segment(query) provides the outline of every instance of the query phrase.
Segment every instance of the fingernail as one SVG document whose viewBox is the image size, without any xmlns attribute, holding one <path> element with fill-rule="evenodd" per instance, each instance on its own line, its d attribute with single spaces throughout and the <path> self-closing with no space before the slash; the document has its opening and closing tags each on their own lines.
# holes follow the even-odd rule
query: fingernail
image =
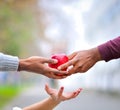
<svg viewBox="0 0 120 110">
<path fill-rule="evenodd" d="M 82 91 L 84 89 L 80 88 L 79 91 Z"/>
<path fill-rule="evenodd" d="M 58 63 L 58 60 L 54 59 L 54 63 Z"/>
<path fill-rule="evenodd" d="M 61 67 L 56 68 L 59 70 L 61 70 Z"/>
<path fill-rule="evenodd" d="M 80 90 L 83 90 L 81 87 Z"/>
<path fill-rule="evenodd" d="M 76 94 L 76 92 L 73 93 Z"/>
</svg>

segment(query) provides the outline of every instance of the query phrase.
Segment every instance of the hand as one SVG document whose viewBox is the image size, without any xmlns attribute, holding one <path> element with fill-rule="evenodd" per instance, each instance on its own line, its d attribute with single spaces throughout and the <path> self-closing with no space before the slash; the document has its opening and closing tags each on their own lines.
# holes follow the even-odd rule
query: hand
<svg viewBox="0 0 120 110">
<path fill-rule="evenodd" d="M 61 70 L 65 68 L 69 68 L 71 65 L 71 67 L 72 68 L 68 69 L 68 73 L 71 74 L 77 73 L 80 72 L 85 72 L 89 70 L 97 61 L 101 60 L 101 57 L 99 52 L 97 48 L 92 48 L 94 49 L 80 51 L 76 52 L 75 52 L 72 54 L 68 56 L 69 60 L 68 62 L 58 67 L 59 70 Z"/>
<path fill-rule="evenodd" d="M 53 59 L 43 58 L 45 57 L 32 56 L 34 57 L 30 57 L 26 59 L 20 59 L 19 64 L 18 71 L 24 71 L 33 72 L 41 74 L 50 78 L 59 79 L 61 79 L 67 77 L 67 74 L 66 76 L 67 72 L 65 71 L 60 71 L 56 69 L 51 68 L 47 65 L 49 64 L 53 64 L 57 63 L 57 60 Z M 57 75 L 55 74 L 60 73 L 63 75 L 59 76 L 61 75 Z"/>
<path fill-rule="evenodd" d="M 82 89 L 80 88 L 77 90 L 73 92 L 71 92 L 63 93 L 64 89 L 64 87 L 62 87 L 58 90 L 50 88 L 47 83 L 45 86 L 46 93 L 47 92 L 49 94 L 54 101 L 59 102 L 71 99 L 76 97 L 77 96 L 78 96 Z"/>
</svg>

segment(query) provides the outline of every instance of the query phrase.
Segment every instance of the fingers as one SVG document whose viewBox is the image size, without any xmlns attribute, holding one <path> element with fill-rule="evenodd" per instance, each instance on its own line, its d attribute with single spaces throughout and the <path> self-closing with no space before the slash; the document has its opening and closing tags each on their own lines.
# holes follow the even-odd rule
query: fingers
<svg viewBox="0 0 120 110">
<path fill-rule="evenodd" d="M 45 89 L 48 94 L 51 92 L 49 92 L 49 88 L 48 84 L 45 84 Z"/>
<path fill-rule="evenodd" d="M 50 88 L 48 85 L 49 84 L 45 84 L 45 88 L 46 92 L 56 101 L 60 101 L 58 102 L 67 100 L 77 97 L 82 90 L 82 88 L 80 88 L 77 90 L 73 92 L 64 93 L 63 95 L 64 87 L 60 87 L 59 91 L 58 91 L 55 89 Z"/>
<path fill-rule="evenodd" d="M 75 97 L 79 95 L 79 94 L 82 90 L 82 88 L 79 88 L 78 90 L 74 92 L 74 96 L 72 97 Z"/>
<path fill-rule="evenodd" d="M 80 91 L 81 93 L 82 88 L 79 88 L 79 89 L 73 92 L 67 93 L 67 94 L 64 99 L 64 100 L 68 100 L 74 98 L 79 95 Z"/>
<path fill-rule="evenodd" d="M 70 60 L 74 58 L 77 53 L 78 52 L 75 52 L 70 55 L 68 55 L 68 59 Z"/>
<path fill-rule="evenodd" d="M 53 93 L 53 89 L 48 86 L 50 85 L 46 84 L 45 83 L 45 88 L 46 92 L 50 95 Z"/>
<path fill-rule="evenodd" d="M 61 95 L 62 97 L 63 90 L 64 92 L 64 87 L 61 87 L 59 91 L 58 92 L 58 99 Z"/>
<path fill-rule="evenodd" d="M 58 67 L 58 70 L 64 70 L 64 69 L 69 67 L 70 66 L 74 64 L 74 63 L 71 59 L 71 61 L 66 62 L 68 63 L 63 64 Z"/>
<path fill-rule="evenodd" d="M 67 77 L 68 76 L 54 74 L 55 73 L 51 73 L 49 77 L 49 78 L 58 79 L 62 79 Z"/>
<path fill-rule="evenodd" d="M 78 71 L 82 68 L 80 67 L 79 67 L 76 65 L 74 66 L 68 70 L 69 75 L 70 74 L 73 74 L 74 72 L 74 74 L 78 72 L 80 72 Z"/>
<path fill-rule="evenodd" d="M 47 72 L 51 72 L 55 74 L 67 74 L 69 72 L 65 71 L 61 71 L 53 68 L 48 68 L 50 67 L 47 68 L 45 69 L 49 71 Z"/>
<path fill-rule="evenodd" d="M 68 70 L 70 66 L 74 66 L 78 61 L 75 57 L 76 56 L 78 52 L 75 52 L 73 53 L 72 54 L 68 56 L 69 61 L 67 63 L 63 64 L 58 67 L 58 70 L 62 70 L 67 68 Z"/>
<path fill-rule="evenodd" d="M 76 52 L 71 55 L 69 57 L 68 55 L 69 61 L 63 64 L 58 67 L 58 70 L 63 70 L 67 68 L 68 70 L 68 67 L 73 66 L 79 61 L 77 60 L 79 59 L 75 58 Z"/>
<path fill-rule="evenodd" d="M 70 99 L 75 98 L 76 95 L 77 97 L 77 92 L 73 92 L 69 94 L 66 98 L 67 100 Z"/>
<path fill-rule="evenodd" d="M 58 63 L 58 60 L 54 59 L 44 58 L 42 58 L 42 63 L 45 63 L 54 64 Z"/>
<path fill-rule="evenodd" d="M 68 73 L 70 74 L 74 74 L 80 72 L 84 71 L 83 70 L 84 65 L 82 64 L 78 61 L 77 60 L 74 64 L 74 65 L 69 68 L 68 69 Z"/>
</svg>

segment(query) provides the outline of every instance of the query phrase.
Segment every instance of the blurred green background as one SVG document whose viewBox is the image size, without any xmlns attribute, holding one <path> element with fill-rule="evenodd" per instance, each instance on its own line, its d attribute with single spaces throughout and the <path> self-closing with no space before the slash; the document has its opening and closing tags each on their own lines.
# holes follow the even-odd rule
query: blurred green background
<svg viewBox="0 0 120 110">
<path fill-rule="evenodd" d="M 33 39 L 34 38 L 33 35 L 35 27 L 36 22 L 34 16 L 36 16 L 34 12 L 36 10 L 32 7 L 35 7 L 36 3 L 36 0 L 17 0 L 19 1 L 13 0 L 1 0 L 0 3 L 0 51 L 6 54 L 12 55 L 20 57 L 24 57 L 29 55 L 32 54 L 35 46 Z M 15 96 L 19 93 L 20 89 L 18 85 L 20 84 L 15 85 L 18 81 L 10 83 L 11 79 L 7 78 L 13 76 L 9 74 L 11 73 L 9 72 L 7 73 L 1 74 L 0 93 L 0 109 Z M 35 51 L 37 54 L 37 47 Z M 13 73 L 10 74 L 14 74 L 15 73 Z M 3 79 L 4 81 L 1 80 Z"/>
<path fill-rule="evenodd" d="M 33 14 L 28 11 L 24 9 L 20 8 L 16 6 L 15 5 L 13 2 L 7 3 L 5 3 L 1 1 L 0 6 L 0 35 L 1 35 L 0 38 L 0 51 L 4 52 L 4 53 L 13 55 L 17 55 L 19 56 L 26 44 L 27 44 L 31 41 L 28 41 L 31 39 L 30 35 L 31 37 L 32 22 L 31 24 L 32 20 L 31 14 L 32 15 Z"/>
</svg>

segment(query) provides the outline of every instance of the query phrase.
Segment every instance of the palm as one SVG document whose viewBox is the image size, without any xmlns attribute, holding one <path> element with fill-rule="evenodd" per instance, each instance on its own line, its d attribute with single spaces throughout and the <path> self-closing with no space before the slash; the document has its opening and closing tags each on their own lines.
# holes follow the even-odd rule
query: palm
<svg viewBox="0 0 120 110">
<path fill-rule="evenodd" d="M 46 83 L 45 89 L 46 91 L 51 97 L 57 101 L 63 101 L 74 98 L 80 93 L 81 89 L 79 89 L 73 92 L 67 92 L 63 93 L 64 87 L 62 87 L 58 90 L 50 88 Z"/>
</svg>

